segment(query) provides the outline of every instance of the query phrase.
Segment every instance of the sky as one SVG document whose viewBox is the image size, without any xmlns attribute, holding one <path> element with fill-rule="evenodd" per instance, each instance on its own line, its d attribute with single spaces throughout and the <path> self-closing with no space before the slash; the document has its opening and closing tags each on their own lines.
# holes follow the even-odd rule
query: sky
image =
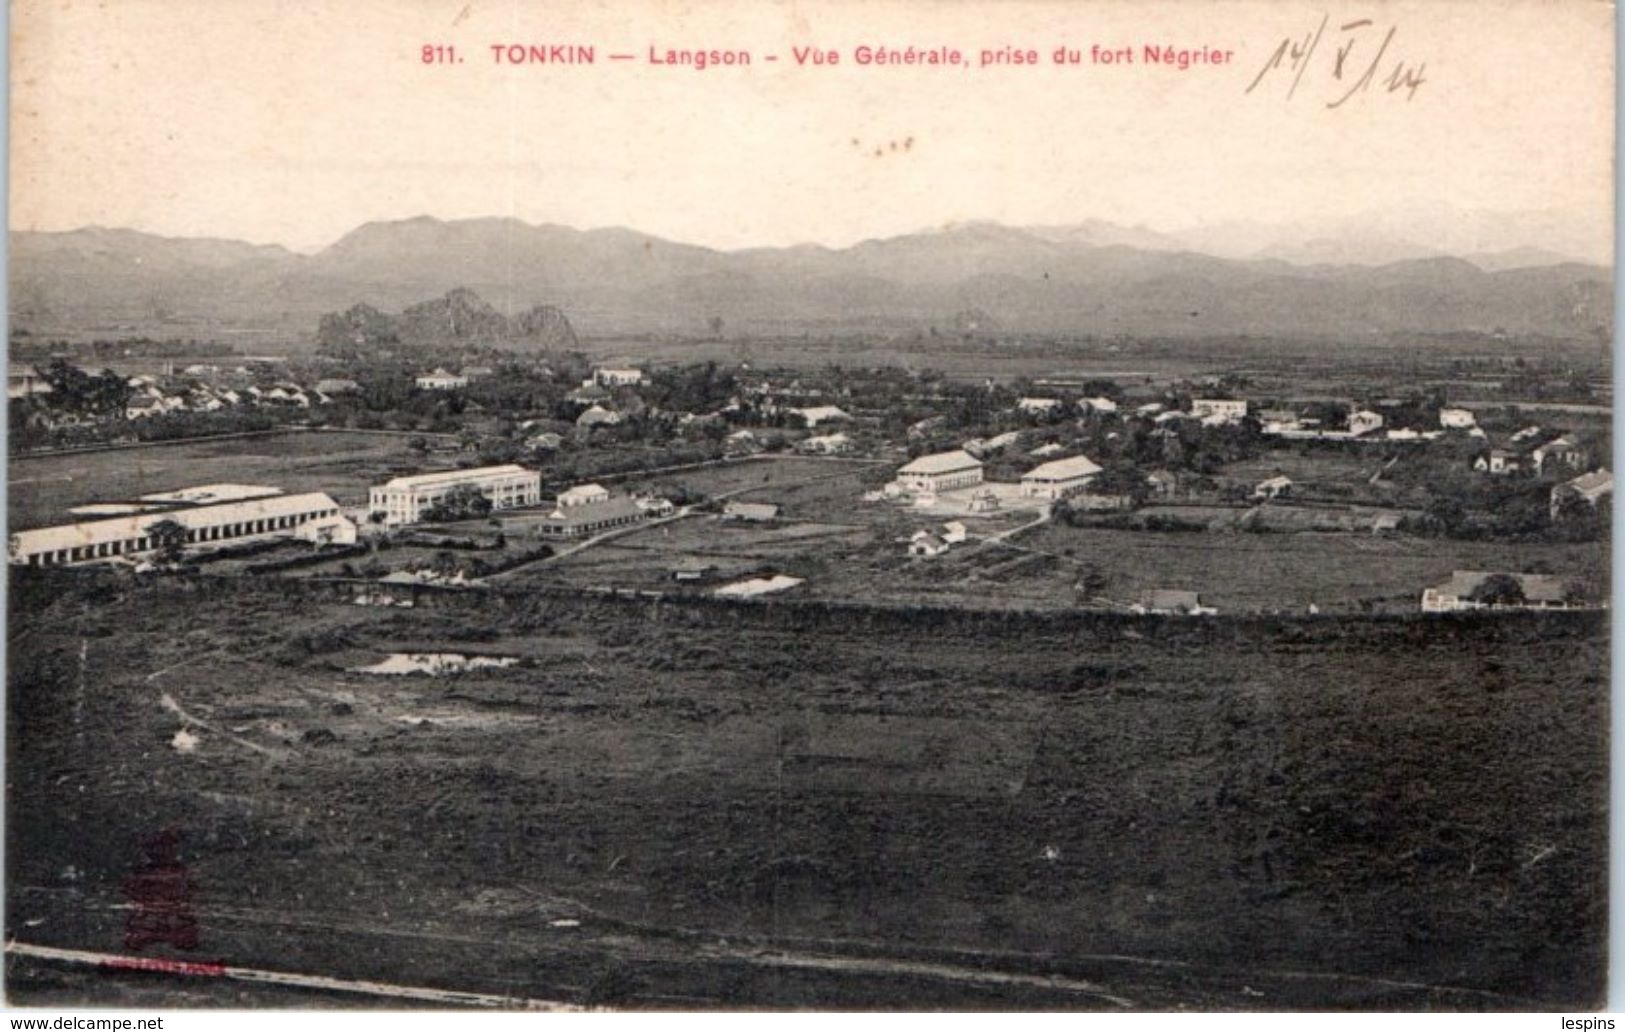
<svg viewBox="0 0 1625 1032">
<path fill-rule="evenodd" d="M 14 230 L 118 226 L 177 236 L 221 236 L 314 251 L 368 220 L 501 216 L 587 228 L 622 225 L 667 238 L 725 248 L 815 243 L 833 246 L 967 221 L 1054 225 L 1093 219 L 1165 230 L 1234 223 L 1311 224 L 1373 213 L 1404 226 L 1408 212 L 1538 213 L 1558 248 L 1608 249 L 1612 223 L 1613 7 L 1599 0 L 1362 2 L 1339 8 L 1293 3 L 964 0 L 957 2 L 654 0 L 12 0 L 11 221 Z M 490 47 L 514 44 L 594 46 L 595 64 L 496 65 Z M 857 65 L 856 47 L 960 49 L 969 65 Z M 649 49 L 748 50 L 750 67 L 653 66 Z M 1228 52 L 1226 63 L 1171 67 L 1145 63 L 1146 45 Z M 980 67 L 982 50 L 1036 50 L 1039 64 Z M 798 66 L 793 47 L 838 51 L 836 66 Z M 1095 63 L 1093 47 L 1130 50 L 1134 62 Z M 457 62 L 423 62 L 424 46 L 455 47 Z M 1294 67 L 1290 49 L 1271 61 L 1286 39 L 1314 49 Z M 1056 47 L 1078 51 L 1082 64 L 1055 66 Z M 1333 107 L 1379 56 L 1368 85 Z"/>
</svg>

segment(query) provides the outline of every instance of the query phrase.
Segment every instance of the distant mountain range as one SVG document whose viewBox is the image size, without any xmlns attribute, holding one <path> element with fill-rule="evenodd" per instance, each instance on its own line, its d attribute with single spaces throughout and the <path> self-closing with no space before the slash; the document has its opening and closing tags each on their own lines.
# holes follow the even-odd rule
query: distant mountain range
<svg viewBox="0 0 1625 1032">
<path fill-rule="evenodd" d="M 1345 227 L 1337 236 L 1274 242 L 1275 258 L 1204 254 L 1184 238 L 1102 222 L 1023 228 L 976 222 L 833 249 L 813 245 L 724 251 L 668 241 L 625 229 L 578 230 L 498 218 L 450 221 L 424 218 L 365 224 L 315 255 L 227 240 L 166 238 L 118 228 L 10 234 L 12 327 L 43 333 L 125 327 L 156 335 L 190 336 L 239 328 L 278 329 L 314 340 L 321 315 L 364 305 L 393 312 L 468 287 L 509 318 L 539 306 L 562 310 L 577 332 L 593 336 L 645 333 L 705 335 L 969 332 L 965 312 L 1000 333 L 1190 337 L 1223 335 L 1360 337 L 1399 333 L 1496 332 L 1587 338 L 1612 333 L 1612 269 L 1529 247 L 1455 257 Z M 1227 247 L 1257 242 L 1232 230 Z"/>
</svg>

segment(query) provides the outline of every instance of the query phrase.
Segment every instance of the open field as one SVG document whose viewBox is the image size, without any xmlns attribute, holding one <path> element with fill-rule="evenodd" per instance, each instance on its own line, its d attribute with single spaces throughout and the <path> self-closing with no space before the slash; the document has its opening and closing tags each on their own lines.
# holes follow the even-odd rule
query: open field
<svg viewBox="0 0 1625 1032">
<path fill-rule="evenodd" d="M 1068 527 L 1050 524 L 1015 539 L 1014 545 L 1056 555 L 1097 571 L 1105 580 L 1102 596 L 1133 602 L 1142 591 L 1159 588 L 1194 589 L 1223 612 L 1270 610 L 1303 611 L 1312 603 L 1324 611 L 1372 608 L 1395 611 L 1415 611 L 1423 588 L 1447 579 L 1454 570 L 1528 569 L 1539 563 L 1560 574 L 1576 574 L 1608 566 L 1606 545 L 1485 542 L 1355 533 L 1165 533 Z M 1065 578 L 1058 570 L 1045 576 Z"/>
<path fill-rule="evenodd" d="M 1399 376 L 1409 383 L 1451 380 L 1454 359 L 1485 358 L 1509 361 L 1528 352 L 1531 342 L 1482 338 L 1469 340 L 1429 339 L 1421 349 L 1413 337 L 1378 340 L 1362 334 L 1355 349 L 1348 340 L 1225 338 L 1156 341 L 1106 339 L 965 341 L 920 337 L 916 327 L 900 327 L 898 333 L 791 337 L 741 336 L 727 341 L 583 336 L 580 348 L 598 361 L 676 363 L 713 361 L 816 371 L 829 365 L 929 368 L 961 381 L 1104 377 L 1124 383 L 1164 383 L 1200 375 L 1228 372 L 1247 377 L 1256 389 L 1293 397 L 1341 395 Z M 1607 355 L 1592 342 L 1541 340 L 1538 345 L 1544 355 L 1593 371 L 1607 381 Z"/>
<path fill-rule="evenodd" d="M 847 509 L 824 508 L 832 517 L 747 525 L 699 515 L 633 531 L 552 561 L 522 568 L 501 578 L 504 584 L 678 591 L 671 574 L 681 566 L 709 565 L 716 582 L 769 570 L 806 578 L 795 594 L 827 600 L 932 605 L 981 609 L 1069 610 L 1083 605 L 1124 607 L 1138 601 L 1143 592 L 1161 588 L 1193 589 L 1224 612 L 1305 612 L 1312 605 L 1325 612 L 1415 612 L 1423 589 L 1462 569 L 1543 569 L 1571 576 L 1607 567 L 1607 545 L 1469 541 L 1303 528 L 1375 517 L 1380 510 L 1271 506 L 1257 509 L 1168 505 L 1145 511 L 1220 528 L 1202 532 L 1163 532 L 1068 526 L 1051 521 L 996 542 L 987 539 L 1034 519 L 1032 513 L 965 522 L 972 537 L 939 557 L 911 558 L 904 544 L 914 529 L 937 530 L 941 521 L 905 507 L 870 502 Z M 1256 534 L 1236 529 L 1244 519 L 1270 529 Z"/>
<path fill-rule="evenodd" d="M 1577 1009 L 1601 1000 L 1606 906 L 1606 621 L 1593 615 L 1475 619 L 1170 620 L 499 596 L 450 596 L 409 611 L 356 607 L 286 583 L 19 576 L 15 582 L 8 698 L 8 934 L 39 945 L 121 953 L 128 911 L 124 888 L 152 835 L 176 829 L 201 938 L 192 960 L 553 1000 L 638 1006 Z M 519 665 L 440 678 L 347 673 L 357 660 L 406 648 L 517 657 Z M 73 982 L 13 962 L 10 995 L 18 1003 L 64 1000 Z M 181 982 L 191 1001 L 241 1002 L 242 986 Z"/>
<path fill-rule="evenodd" d="M 863 525 L 804 523 L 728 523 L 713 517 L 692 517 L 632 533 L 518 574 L 515 582 L 642 590 L 674 590 L 673 571 L 683 565 L 714 567 L 714 579 L 719 581 L 768 570 L 801 574 L 823 566 L 831 554 L 842 554 L 869 541 L 871 534 Z"/>
<path fill-rule="evenodd" d="M 1352 445 L 1347 449 L 1323 449 L 1305 454 L 1289 446 L 1280 446 L 1266 449 L 1255 458 L 1226 465 L 1221 473 L 1226 480 L 1247 484 L 1254 484 L 1278 475 L 1286 475 L 1297 485 L 1313 486 L 1330 483 L 1357 485 L 1364 484 L 1383 467 L 1388 456 L 1401 446 L 1390 447 L 1374 446 L 1365 451 L 1357 451 Z"/>
<path fill-rule="evenodd" d="M 1295 493 L 1285 498 L 1263 502 L 1223 504 L 1182 503 L 1153 505 L 1122 514 L 1107 514 L 1097 522 L 1104 528 L 1127 529 L 1206 529 L 1213 532 L 1260 531 L 1287 532 L 1318 531 L 1340 531 L 1369 534 L 1376 531 L 1394 531 L 1399 520 L 1420 514 L 1422 510 L 1303 499 Z"/>
<path fill-rule="evenodd" d="M 868 486 L 876 486 L 891 478 L 893 466 L 867 461 L 834 458 L 817 458 L 786 455 L 770 455 L 692 469 L 615 480 L 615 491 L 632 493 L 647 492 L 658 493 L 682 488 L 712 498 L 739 498 L 752 501 L 781 502 L 779 495 L 799 485 L 825 484 L 818 493 L 834 492 L 833 496 L 845 501 L 849 496 L 855 501 Z"/>
<path fill-rule="evenodd" d="M 251 483 L 279 487 L 288 492 L 327 491 L 342 505 L 365 504 L 369 487 L 401 470 L 416 472 L 425 468 L 425 459 L 407 448 L 409 437 L 336 431 L 306 431 L 200 443 L 179 443 L 143 448 L 12 459 L 9 465 L 8 518 L 13 529 L 72 520 L 68 508 L 90 502 L 130 499 L 143 494 L 217 482 Z"/>
</svg>

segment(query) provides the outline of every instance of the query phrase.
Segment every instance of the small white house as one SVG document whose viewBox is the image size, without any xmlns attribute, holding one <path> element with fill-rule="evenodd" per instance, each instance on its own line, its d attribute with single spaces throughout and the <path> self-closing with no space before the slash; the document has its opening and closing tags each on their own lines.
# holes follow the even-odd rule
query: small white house
<svg viewBox="0 0 1625 1032">
<path fill-rule="evenodd" d="M 1350 414 L 1348 418 L 1348 428 L 1350 433 L 1356 437 L 1379 429 L 1384 425 L 1384 417 L 1380 414 L 1370 410 L 1361 410 Z"/>
<path fill-rule="evenodd" d="M 602 367 L 594 371 L 593 380 L 598 386 L 609 387 L 634 386 L 642 382 L 643 374 L 641 370 L 634 368 L 612 368 Z"/>
<path fill-rule="evenodd" d="M 299 525 L 294 533 L 297 537 L 318 546 L 355 544 L 358 539 L 358 528 L 355 522 L 340 513 L 316 519 Z"/>
<path fill-rule="evenodd" d="M 418 375 L 415 380 L 416 386 L 423 390 L 450 390 L 463 388 L 468 385 L 468 378 L 453 373 L 443 368 L 438 368 L 430 373 Z"/>
<path fill-rule="evenodd" d="M 1155 589 L 1144 593 L 1139 602 L 1130 607 L 1131 612 L 1143 615 L 1178 615 L 1182 616 L 1213 615 L 1217 613 L 1217 608 L 1202 604 L 1198 593 L 1193 591 L 1166 589 Z"/>
<path fill-rule="evenodd" d="M 981 455 L 994 454 L 1020 442 L 1022 434 L 1018 431 L 1012 431 L 984 439 L 975 439 L 965 442 L 963 446 L 964 450 L 974 455 Z"/>
<path fill-rule="evenodd" d="M 595 404 L 580 414 L 576 421 L 578 427 L 589 428 L 597 426 L 611 426 L 619 424 L 622 420 L 621 414 Z"/>
<path fill-rule="evenodd" d="M 949 546 L 947 542 L 933 534 L 926 533 L 915 537 L 908 546 L 908 552 L 911 557 L 932 557 L 943 554 L 949 550 Z"/>
<path fill-rule="evenodd" d="M 1256 486 L 1253 493 L 1253 498 L 1264 499 L 1273 499 L 1290 492 L 1293 482 L 1287 477 L 1282 475 L 1267 479 Z"/>
<path fill-rule="evenodd" d="M 804 421 L 807 428 L 811 429 L 828 422 L 848 421 L 851 417 L 839 407 L 827 405 L 801 408 L 794 408 L 787 410 L 800 416 Z"/>
<path fill-rule="evenodd" d="M 1611 498 L 1614 486 L 1612 474 L 1607 469 L 1599 469 L 1553 487 L 1550 496 L 1550 514 L 1554 521 L 1560 518 L 1564 500 L 1568 497 L 1574 497 L 1594 508 L 1605 498 Z"/>
<path fill-rule="evenodd" d="M 1424 612 L 1452 612 L 1472 610 L 1515 610 L 1576 608 L 1581 604 L 1570 599 L 1568 581 L 1553 575 L 1517 573 L 1500 574 L 1480 571 L 1454 571 L 1450 580 L 1423 590 L 1420 609 Z M 1484 584 L 1493 577 L 1506 577 L 1517 584 L 1519 597 L 1498 598 L 1486 597 L 1483 593 Z"/>
<path fill-rule="evenodd" d="M 1575 469 L 1583 469 L 1590 462 L 1590 453 L 1572 435 L 1564 434 L 1542 445 L 1531 454 L 1536 470 L 1540 472 L 1547 472 L 1548 465 L 1555 467 L 1560 465 Z"/>
<path fill-rule="evenodd" d="M 1517 472 L 1520 468 L 1520 460 L 1516 454 L 1502 449 L 1492 449 L 1491 451 L 1476 458 L 1473 464 L 1475 470 L 1489 473 L 1493 475 L 1505 475 Z"/>
<path fill-rule="evenodd" d="M 798 443 L 797 450 L 806 454 L 827 455 L 841 454 L 851 450 L 852 441 L 844 432 L 807 438 Z"/>
<path fill-rule="evenodd" d="M 1239 399 L 1199 398 L 1191 401 L 1191 415 L 1203 420 L 1212 420 L 1215 424 L 1239 422 L 1246 417 L 1248 410 L 1248 401 Z"/>
<path fill-rule="evenodd" d="M 557 504 L 560 508 L 569 508 L 575 506 L 600 503 L 608 500 L 610 496 L 609 490 L 600 485 L 590 483 L 569 488 L 558 495 Z"/>
<path fill-rule="evenodd" d="M 1476 420 L 1472 411 L 1464 408 L 1442 408 L 1439 414 L 1440 427 L 1447 429 L 1460 429 L 1464 430 L 1472 428 L 1476 425 Z"/>
<path fill-rule="evenodd" d="M 1001 507 L 1001 501 L 998 495 L 991 490 L 984 490 L 973 494 L 968 505 L 968 510 L 973 513 L 998 511 Z"/>
<path fill-rule="evenodd" d="M 963 523 L 958 521 L 951 521 L 943 525 L 942 539 L 949 544 L 961 543 L 967 540 L 968 534 L 967 529 Z"/>
<path fill-rule="evenodd" d="M 1024 397 L 1017 400 L 1017 406 L 1020 411 L 1031 414 L 1048 414 L 1059 410 L 1062 404 L 1060 399 L 1039 397 Z"/>
</svg>

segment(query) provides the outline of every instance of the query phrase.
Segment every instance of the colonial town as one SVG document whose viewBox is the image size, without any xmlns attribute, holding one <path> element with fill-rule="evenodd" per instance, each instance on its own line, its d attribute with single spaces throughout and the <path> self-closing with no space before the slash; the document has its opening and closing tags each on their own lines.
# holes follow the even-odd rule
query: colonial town
<svg viewBox="0 0 1625 1032">
<path fill-rule="evenodd" d="M 593 365 L 579 352 L 536 358 L 466 355 L 463 364 L 391 368 L 334 358 L 293 362 L 216 358 L 129 376 L 58 356 L 11 369 L 14 458 L 35 488 L 14 497 L 11 563 L 35 568 L 103 562 L 145 574 L 183 567 L 226 576 L 267 575 L 476 589 L 487 584 L 559 584 L 584 590 L 798 597 L 1192 615 L 1595 608 L 1608 603 L 1597 560 L 1612 500 L 1606 386 L 1567 369 L 1493 362 L 1466 385 L 1371 382 L 1334 397 L 1247 371 L 1125 381 L 1052 372 L 1001 383 L 879 368 L 759 369 L 748 363 Z M 232 476 L 246 464 L 262 475 L 257 483 L 199 481 L 202 473 Z M 1156 553 L 1209 550 L 1206 559 L 1156 562 Z"/>
</svg>

